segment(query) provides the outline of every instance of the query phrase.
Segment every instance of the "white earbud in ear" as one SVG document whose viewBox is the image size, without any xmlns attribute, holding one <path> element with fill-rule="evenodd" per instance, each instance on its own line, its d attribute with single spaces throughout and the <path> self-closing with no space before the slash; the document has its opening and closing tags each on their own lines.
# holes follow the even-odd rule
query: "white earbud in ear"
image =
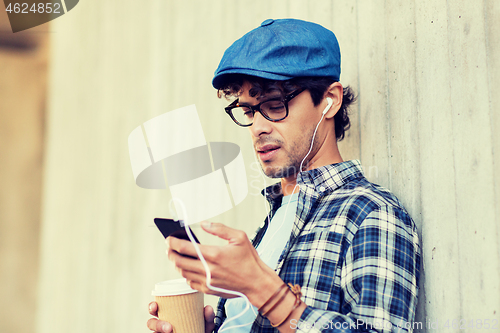
<svg viewBox="0 0 500 333">
<path fill-rule="evenodd" d="M 324 115 L 328 112 L 331 107 L 333 103 L 333 99 L 329 97 L 325 98 L 327 99 L 327 103 L 328 103 L 326 107 L 322 113 Z"/>
</svg>

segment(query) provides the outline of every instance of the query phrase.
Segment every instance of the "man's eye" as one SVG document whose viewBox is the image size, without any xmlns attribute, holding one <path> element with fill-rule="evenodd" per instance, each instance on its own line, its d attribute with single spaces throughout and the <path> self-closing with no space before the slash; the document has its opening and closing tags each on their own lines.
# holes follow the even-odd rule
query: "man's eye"
<svg viewBox="0 0 500 333">
<path fill-rule="evenodd" d="M 248 117 L 249 117 L 253 116 L 253 112 L 250 108 L 246 107 L 242 107 L 243 114 Z"/>
<path fill-rule="evenodd" d="M 280 101 L 271 101 L 265 104 L 265 109 L 270 112 L 280 112 L 284 110 L 284 104 Z"/>
</svg>

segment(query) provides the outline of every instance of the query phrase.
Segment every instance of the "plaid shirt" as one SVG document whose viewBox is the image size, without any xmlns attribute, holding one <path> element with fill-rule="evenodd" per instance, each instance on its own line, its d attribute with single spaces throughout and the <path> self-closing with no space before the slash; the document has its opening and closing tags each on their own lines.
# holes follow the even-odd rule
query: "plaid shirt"
<svg viewBox="0 0 500 333">
<path fill-rule="evenodd" d="M 297 179 L 300 189 L 297 209 L 292 232 L 275 269 L 284 282 L 301 285 L 303 300 L 307 305 L 299 321 L 291 321 L 290 325 L 299 332 L 413 332 L 413 323 L 417 301 L 420 261 L 420 245 L 415 224 L 397 198 L 387 190 L 368 181 L 363 175 L 359 160 L 324 166 L 299 174 Z M 271 217 L 281 204 L 280 184 L 274 184 L 263 191 L 271 204 Z M 259 314 L 252 326 L 251 332 L 278 332 L 267 319 Z M 216 321 L 216 333 L 225 318 L 224 299 L 220 299 L 218 307 Z M 258 245 L 267 229 L 267 220 L 258 231 L 253 241 L 254 246 Z"/>
</svg>

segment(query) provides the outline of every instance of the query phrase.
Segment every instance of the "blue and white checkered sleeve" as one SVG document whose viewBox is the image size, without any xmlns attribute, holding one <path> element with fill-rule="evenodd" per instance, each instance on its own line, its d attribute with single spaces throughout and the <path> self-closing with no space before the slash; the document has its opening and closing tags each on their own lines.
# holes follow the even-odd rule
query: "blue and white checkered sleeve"
<svg viewBox="0 0 500 333">
<path fill-rule="evenodd" d="M 342 313 L 320 310 L 309 307 L 305 310 L 296 326 L 298 332 L 377 332 L 390 333 L 413 332 L 415 311 L 416 310 L 420 264 L 420 250 L 419 239 L 413 222 L 404 209 L 392 206 L 383 206 L 371 212 L 360 225 L 346 253 L 341 273 L 341 287 L 343 294 Z"/>
</svg>

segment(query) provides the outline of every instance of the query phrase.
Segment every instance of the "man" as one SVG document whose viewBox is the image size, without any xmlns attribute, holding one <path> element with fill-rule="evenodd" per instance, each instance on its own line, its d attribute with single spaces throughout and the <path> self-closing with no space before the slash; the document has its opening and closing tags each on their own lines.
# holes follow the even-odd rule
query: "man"
<svg viewBox="0 0 500 333">
<path fill-rule="evenodd" d="M 340 51 L 335 35 L 330 31 L 314 23 L 288 19 L 284 20 L 267 20 L 237 41 L 226 51 L 215 74 L 213 85 L 223 96 L 236 98 L 225 110 L 236 124 L 249 129 L 257 157 L 266 176 L 282 180 L 263 191 L 271 205 L 270 215 L 251 243 L 243 232 L 218 224 L 202 223 L 203 230 L 229 241 L 226 246 L 199 246 L 211 270 L 211 285 L 244 294 L 259 313 L 246 312 L 240 317 L 246 303 L 233 295 L 216 292 L 208 288 L 204 270 L 200 261 L 185 256 L 197 256 L 190 242 L 168 237 L 169 257 L 194 289 L 223 297 L 219 303 L 216 319 L 211 306 L 205 309 L 206 331 L 218 330 L 224 321 L 229 332 L 411 332 L 417 301 L 420 260 L 420 247 L 415 225 L 397 198 L 387 190 L 368 182 L 362 173 L 359 161 L 343 161 L 337 146 L 349 126 L 348 107 L 354 99 L 351 89 L 344 89 L 340 83 Z M 157 332 L 171 332 L 171 325 L 151 318 L 147 326 Z M 153 302 L 150 306 L 150 314 L 156 314 L 157 305 Z"/>
</svg>

